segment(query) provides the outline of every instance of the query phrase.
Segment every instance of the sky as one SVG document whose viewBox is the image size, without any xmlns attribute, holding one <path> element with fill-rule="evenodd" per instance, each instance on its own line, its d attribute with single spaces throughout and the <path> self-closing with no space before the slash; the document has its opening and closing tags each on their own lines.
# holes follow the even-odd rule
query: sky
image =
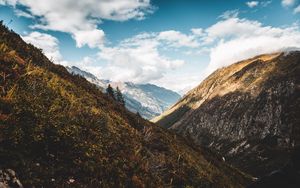
<svg viewBox="0 0 300 188">
<path fill-rule="evenodd" d="M 114 81 L 127 81 L 137 83 L 152 83 L 178 92 L 182 94 L 197 85 L 211 73 L 217 69 L 260 54 L 300 48 L 300 30 L 299 26 L 300 12 L 300 2 L 296 0 L 262 0 L 258 1 L 234 0 L 131 0 L 0 0 L 0 19 L 10 28 L 22 36 L 24 40 L 42 49 L 45 55 L 55 63 L 67 66 L 76 66 L 95 75 L 101 79 L 106 79 Z"/>
</svg>

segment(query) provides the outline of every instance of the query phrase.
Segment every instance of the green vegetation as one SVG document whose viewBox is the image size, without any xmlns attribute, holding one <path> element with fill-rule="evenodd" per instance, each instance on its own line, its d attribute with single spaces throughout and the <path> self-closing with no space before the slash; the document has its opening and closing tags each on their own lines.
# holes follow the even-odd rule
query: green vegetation
<svg viewBox="0 0 300 188">
<path fill-rule="evenodd" d="M 117 102 L 121 104 L 123 106 L 125 106 L 125 100 L 118 86 L 116 89 L 115 97 Z"/>
<path fill-rule="evenodd" d="M 102 92 L 95 86 L 79 76 L 69 74 L 64 67 L 52 63 L 43 55 L 42 51 L 30 44 L 26 44 L 19 36 L 1 24 L 0 29 L 0 157 L 0 169 L 11 168 L 18 174 L 20 180 L 25 187 L 241 187 L 249 182 L 249 177 L 227 165 L 212 154 L 203 149 L 197 148 L 180 137 L 145 120 L 126 110 L 124 106 Z"/>
<path fill-rule="evenodd" d="M 109 84 L 106 90 L 107 95 L 113 99 L 115 99 L 115 94 L 113 89 L 110 84 Z"/>
<path fill-rule="evenodd" d="M 116 91 L 112 88 L 110 84 L 108 84 L 108 87 L 106 89 L 106 93 L 110 98 L 114 100 L 118 103 L 123 106 L 125 106 L 125 100 L 122 93 L 121 92 L 118 86 L 116 89 Z"/>
</svg>

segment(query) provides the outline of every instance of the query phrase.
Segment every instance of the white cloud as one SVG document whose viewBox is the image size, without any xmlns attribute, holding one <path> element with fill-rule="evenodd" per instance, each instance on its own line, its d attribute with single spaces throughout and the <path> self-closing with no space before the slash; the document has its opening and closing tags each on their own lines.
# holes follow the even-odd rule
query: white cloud
<svg viewBox="0 0 300 188">
<path fill-rule="evenodd" d="M 200 82 L 202 74 L 199 71 L 199 76 L 190 74 L 171 76 L 167 73 L 186 64 L 184 60 L 171 58 L 163 53 L 166 47 L 168 51 L 185 49 L 183 52 L 190 53 L 194 55 L 197 50 L 202 56 L 204 52 L 210 55 L 210 61 L 206 71 L 207 74 L 221 67 L 226 66 L 240 60 L 248 58 L 264 53 L 269 53 L 292 47 L 300 48 L 300 33 L 297 25 L 288 26 L 284 28 L 278 27 L 266 26 L 257 21 L 239 18 L 239 10 L 228 11 L 221 15 L 218 22 L 207 28 L 192 28 L 189 33 L 183 33 L 178 31 L 172 30 L 155 33 L 143 33 L 128 39 L 125 39 L 115 46 L 109 47 L 104 45 L 105 39 L 105 34 L 98 26 L 103 20 L 107 19 L 121 21 L 131 19 L 143 19 L 151 9 L 150 1 L 127 0 L 95 1 L 97 0 L 75 1 L 69 0 L 53 1 L 39 0 L 41 1 L 25 0 L 5 0 L 6 3 L 13 5 L 20 4 L 27 7 L 30 14 L 25 16 L 35 16 L 41 17 L 37 23 L 32 27 L 47 30 L 55 30 L 70 33 L 75 40 L 78 48 L 87 45 L 92 48 L 99 48 L 98 57 L 83 58 L 82 62 L 75 62 L 76 65 L 95 74 L 101 78 L 108 79 L 115 81 L 128 81 L 139 83 L 152 82 L 178 91 L 194 86 Z M 46 56 L 58 63 L 65 64 L 59 51 L 58 40 L 54 37 L 45 33 L 33 32 L 24 37 L 23 35 L 24 40 L 31 43 L 40 48 L 42 48 Z M 281 2 L 285 6 L 291 6 L 295 4 L 295 1 Z M 24 16 L 27 12 L 19 12 L 19 16 Z M 98 61 L 107 63 L 99 67 Z M 298 13 L 300 8 L 294 8 L 294 13 Z M 262 0 L 259 4 L 264 7 Z M 0 4 L 5 1 L 0 0 Z M 18 8 L 14 10 L 18 13 Z"/>
<path fill-rule="evenodd" d="M 293 9 L 293 13 L 296 14 L 300 13 L 300 6 L 298 1 L 296 0 L 282 0 L 282 6 L 287 7 L 292 7 Z"/>
<path fill-rule="evenodd" d="M 300 34 L 298 25 L 293 25 L 289 27 L 283 28 L 278 27 L 264 26 L 260 22 L 237 18 L 230 18 L 226 20 L 222 20 L 217 23 L 206 29 L 207 37 L 213 38 L 216 43 L 211 49 L 210 56 L 210 62 L 207 69 L 207 74 L 221 67 L 229 65 L 238 61 L 252 57 L 258 55 L 266 53 L 270 53 L 280 51 L 289 48 L 300 48 Z"/>
<path fill-rule="evenodd" d="M 204 32 L 202 28 L 192 28 L 191 31 L 195 36 L 203 36 L 204 34 Z"/>
<path fill-rule="evenodd" d="M 172 30 L 168 30 L 170 31 L 166 31 L 160 32 L 158 36 L 156 37 L 160 40 L 163 40 L 167 42 L 170 46 L 175 47 L 198 47 L 199 45 L 199 43 L 198 43 L 193 35 L 186 35 L 180 32 Z M 194 31 L 195 33 L 195 30 Z"/>
<path fill-rule="evenodd" d="M 284 7 L 293 6 L 295 4 L 296 0 L 282 0 L 281 2 Z"/>
<path fill-rule="evenodd" d="M 98 71 L 97 75 L 105 79 L 111 79 L 114 81 L 131 81 L 137 83 L 151 82 L 177 91 L 183 92 L 198 84 L 206 76 L 217 69 L 248 58 L 265 53 L 270 53 L 292 48 L 300 48 L 300 33 L 298 25 L 294 25 L 283 27 L 278 27 L 266 26 L 257 21 L 250 20 L 236 17 L 238 14 L 233 12 L 220 20 L 216 23 L 205 29 L 197 28 L 191 29 L 191 33 L 185 34 L 178 31 L 165 31 L 157 33 L 143 33 L 122 41 L 116 47 L 102 47 L 98 55 L 101 61 L 107 62 L 107 65 L 100 68 L 93 68 L 93 64 L 87 65 L 85 69 L 89 70 L 95 74 Z M 162 54 L 161 48 L 167 47 L 168 50 L 175 50 L 183 47 L 185 52 L 191 52 L 194 56 L 196 51 L 202 56 L 204 52 L 209 55 L 210 61 L 204 74 L 198 74 L 190 73 L 186 74 L 178 73 L 170 74 L 171 70 L 177 69 L 182 66 L 189 64 L 182 60 L 169 58 Z"/>
<path fill-rule="evenodd" d="M 264 1 L 260 2 L 260 3 L 262 7 L 266 7 L 272 3 L 272 0 L 268 1 Z"/>
<path fill-rule="evenodd" d="M 191 29 L 191 34 L 186 34 L 173 30 L 164 31 L 156 33 L 142 33 L 122 41 L 116 47 L 111 47 L 103 46 L 98 54 L 100 61 L 109 63 L 107 65 L 101 68 L 101 73 L 95 73 L 103 79 L 110 79 L 114 81 L 129 81 L 137 83 L 142 83 L 159 81 L 165 77 L 165 73 L 171 70 L 175 70 L 185 64 L 185 61 L 178 59 L 172 59 L 162 54 L 163 49 L 169 51 L 175 51 L 180 48 L 189 49 L 196 49 L 200 46 L 199 41 L 201 39 L 203 30 L 199 28 Z"/>
<path fill-rule="evenodd" d="M 35 17 L 30 14 L 24 11 L 17 9 L 15 9 L 14 12 L 17 16 L 22 17 L 30 18 L 34 18 Z"/>
<path fill-rule="evenodd" d="M 161 78 L 162 79 L 155 80 L 150 83 L 152 83 L 172 90 L 177 92 L 181 95 L 183 95 L 197 85 L 198 85 L 203 78 L 201 78 L 201 74 L 193 74 L 187 73 L 185 74 L 178 75 L 176 74 L 170 74 Z"/>
<path fill-rule="evenodd" d="M 259 5 L 259 2 L 257 1 L 248 1 L 250 2 L 246 2 L 246 4 L 249 8 L 253 8 Z"/>
<path fill-rule="evenodd" d="M 81 47 L 85 45 L 86 43 L 90 48 L 94 48 L 99 47 L 104 44 L 104 37 L 105 35 L 103 31 L 102 30 L 94 29 L 93 30 L 79 31 L 78 30 L 75 34 L 74 32 L 74 36 L 73 36 L 76 41 L 76 43 L 77 47 Z"/>
<path fill-rule="evenodd" d="M 51 35 L 43 33 L 37 32 L 36 31 L 24 36 L 22 36 L 23 40 L 34 45 L 35 46 L 42 49 L 44 53 L 49 59 L 55 61 L 53 62 L 63 64 L 66 63 L 62 60 L 62 56 L 59 51 L 59 42 L 56 38 Z"/>
<path fill-rule="evenodd" d="M 299 5 L 294 9 L 293 13 L 294 11 L 294 14 L 300 13 L 300 5 Z"/>
<path fill-rule="evenodd" d="M 225 19 L 228 19 L 233 17 L 237 17 L 239 14 L 239 10 L 235 9 L 236 10 L 230 10 L 226 11 L 217 18 Z"/>
<path fill-rule="evenodd" d="M 251 21 L 244 19 L 240 19 L 236 17 L 232 17 L 225 20 L 222 20 L 213 25 L 206 29 L 207 35 L 208 37 L 213 39 L 226 37 L 247 35 L 250 33 L 256 32 L 256 29 L 260 27 L 261 25 L 262 24 L 256 21 Z"/>
<path fill-rule="evenodd" d="M 183 47 L 191 49 L 194 49 L 195 41 L 189 39 L 197 36 L 190 37 L 194 34 L 186 35 L 178 31 L 165 31 L 157 33 L 142 33 L 131 38 L 126 39 L 122 41 L 116 46 L 110 47 L 102 45 L 98 54 L 97 57 L 84 57 L 81 61 L 73 62 L 67 62 L 63 61 L 60 52 L 59 54 L 58 40 L 54 37 L 44 33 L 34 32 L 22 37 L 27 42 L 29 42 L 43 50 L 45 54 L 49 59 L 53 59 L 57 63 L 68 65 L 74 65 L 79 67 L 84 70 L 86 70 L 103 79 L 109 79 L 113 81 L 128 81 L 136 83 L 147 83 L 152 82 L 163 83 L 168 80 L 169 80 L 172 85 L 168 88 L 181 90 L 184 85 L 185 79 L 182 79 L 182 83 L 178 83 L 176 87 L 173 80 L 165 77 L 165 74 L 171 70 L 175 70 L 184 65 L 186 61 L 179 59 L 173 59 L 166 56 L 161 53 L 160 49 L 168 45 L 168 50 L 174 50 Z M 99 62 L 107 63 L 104 65 L 99 66 Z M 180 42 L 182 36 L 184 42 Z M 168 32 L 171 37 L 169 38 Z M 173 36 L 174 32 L 176 37 Z M 87 36 L 82 39 L 86 39 Z"/>
<path fill-rule="evenodd" d="M 99 53 L 99 58 L 108 62 L 107 66 L 103 67 L 101 75 L 102 78 L 106 79 L 110 79 L 114 81 L 129 81 L 137 83 L 144 83 L 159 79 L 163 77 L 165 72 L 171 69 L 175 69 L 183 65 L 185 61 L 176 59 L 176 60 L 168 58 L 160 54 L 158 49 L 159 43 L 153 35 L 149 34 L 142 34 L 121 42 L 119 46 L 113 47 L 103 47 Z"/>
<path fill-rule="evenodd" d="M 15 6 L 17 2 L 17 0 L 0 0 L 0 5 L 6 5 L 6 4 L 10 5 Z"/>
<path fill-rule="evenodd" d="M 38 24 L 33 25 L 32 27 L 47 30 L 52 30 L 70 33 L 76 41 L 76 45 L 79 47 L 86 45 L 90 47 L 96 47 L 104 43 L 104 32 L 98 28 L 98 24 L 103 20 L 107 20 L 124 21 L 130 19 L 143 19 L 147 13 L 150 13 L 153 9 L 150 3 L 150 0 L 87 0 L 78 1 L 70 0 L 50 0 L 52 1 L 44 0 L 1 0 L 0 3 L 14 6 L 15 10 L 19 7 L 15 5 L 21 5 L 27 7 L 28 11 L 27 17 L 30 15 L 35 17 L 39 20 Z M 20 16 L 24 15 L 22 12 Z M 83 39 L 87 37 L 87 40 Z"/>
<path fill-rule="evenodd" d="M 250 20 L 242 18 L 234 17 L 232 17 L 227 19 L 221 20 L 215 24 L 209 27 L 205 30 L 206 33 L 205 40 L 210 42 L 210 43 L 218 41 L 225 40 L 234 39 L 238 37 L 243 38 L 250 37 L 248 36 L 256 37 L 263 36 L 269 34 L 273 34 L 271 35 L 275 37 L 281 35 L 283 29 L 279 27 L 263 26 L 263 24 L 257 21 Z"/>
</svg>

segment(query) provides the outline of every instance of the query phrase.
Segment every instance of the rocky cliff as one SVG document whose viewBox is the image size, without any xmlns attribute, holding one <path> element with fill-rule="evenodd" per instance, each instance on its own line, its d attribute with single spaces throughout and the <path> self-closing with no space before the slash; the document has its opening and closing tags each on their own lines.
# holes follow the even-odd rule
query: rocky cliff
<svg viewBox="0 0 300 188">
<path fill-rule="evenodd" d="M 287 53 L 278 53 L 258 56 L 232 65 L 218 70 L 212 74 L 197 87 L 186 94 L 177 104 L 160 116 L 154 119 L 154 121 L 165 127 L 172 129 L 183 135 L 191 138 L 196 142 L 219 152 L 230 162 L 242 169 L 256 176 L 272 171 L 287 162 L 289 150 L 300 143 L 300 61 L 300 52 L 295 51 Z"/>
</svg>

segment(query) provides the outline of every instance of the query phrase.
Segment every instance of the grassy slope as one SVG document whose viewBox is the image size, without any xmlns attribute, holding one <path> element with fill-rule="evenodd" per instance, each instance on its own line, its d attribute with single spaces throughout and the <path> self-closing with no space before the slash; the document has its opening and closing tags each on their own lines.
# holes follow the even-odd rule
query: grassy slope
<svg viewBox="0 0 300 188">
<path fill-rule="evenodd" d="M 19 36 L 0 25 L 0 83 L 1 88 L 0 109 L 0 168 L 11 168 L 16 171 L 24 185 L 29 187 L 33 186 L 60 187 L 70 186 L 109 187 L 166 187 L 170 186 L 181 187 L 187 186 L 202 187 L 241 187 L 247 183 L 249 179 L 243 174 L 216 159 L 215 156 L 198 148 L 194 148 L 184 140 L 170 132 L 144 120 L 127 111 L 98 90 L 95 86 L 78 76 L 70 75 L 64 67 L 52 63 L 44 56 L 40 50 L 31 45 L 26 44 Z M 69 181 L 74 178 L 74 182 Z"/>
</svg>

